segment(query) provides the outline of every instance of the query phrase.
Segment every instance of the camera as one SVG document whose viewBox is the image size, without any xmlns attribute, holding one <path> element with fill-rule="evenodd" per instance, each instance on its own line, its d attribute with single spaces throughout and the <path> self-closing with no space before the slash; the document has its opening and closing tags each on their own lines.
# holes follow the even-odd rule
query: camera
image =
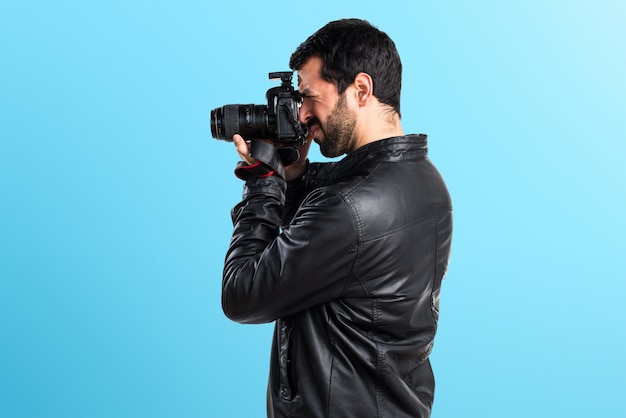
<svg viewBox="0 0 626 418">
<path fill-rule="evenodd" d="M 292 87 L 293 71 L 285 72 L 269 72 L 269 80 L 280 79 L 281 85 L 268 89 L 266 93 L 267 105 L 247 104 L 237 104 L 225 105 L 211 111 L 211 133 L 214 138 L 232 142 L 233 134 L 239 134 L 247 139 L 272 139 L 279 143 L 296 148 L 304 143 L 307 128 L 299 122 L 298 115 L 302 99 L 300 93 Z"/>
</svg>

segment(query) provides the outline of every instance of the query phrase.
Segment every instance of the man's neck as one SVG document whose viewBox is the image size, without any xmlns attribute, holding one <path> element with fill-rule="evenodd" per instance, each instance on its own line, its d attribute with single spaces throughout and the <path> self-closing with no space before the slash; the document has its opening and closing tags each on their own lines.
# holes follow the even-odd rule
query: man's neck
<svg viewBox="0 0 626 418">
<path fill-rule="evenodd" d="M 399 115 L 395 112 L 391 113 L 387 109 L 376 112 L 368 112 L 358 124 L 359 128 L 355 133 L 355 137 L 353 151 L 369 143 L 388 138 L 404 135 Z"/>
</svg>

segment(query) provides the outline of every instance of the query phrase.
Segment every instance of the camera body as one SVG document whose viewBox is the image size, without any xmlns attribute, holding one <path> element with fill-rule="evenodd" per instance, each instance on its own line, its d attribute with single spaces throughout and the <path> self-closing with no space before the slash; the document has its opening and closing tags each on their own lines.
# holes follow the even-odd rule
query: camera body
<svg viewBox="0 0 626 418">
<path fill-rule="evenodd" d="M 234 134 L 239 134 L 247 139 L 271 139 L 281 144 L 296 148 L 305 142 L 306 128 L 299 122 L 298 115 L 302 99 L 300 93 L 292 87 L 293 71 L 286 72 L 269 72 L 270 80 L 281 78 L 281 85 L 268 89 L 266 93 L 267 105 L 247 104 L 237 104 L 225 105 L 211 111 L 211 133 L 214 138 L 231 142 Z"/>
</svg>

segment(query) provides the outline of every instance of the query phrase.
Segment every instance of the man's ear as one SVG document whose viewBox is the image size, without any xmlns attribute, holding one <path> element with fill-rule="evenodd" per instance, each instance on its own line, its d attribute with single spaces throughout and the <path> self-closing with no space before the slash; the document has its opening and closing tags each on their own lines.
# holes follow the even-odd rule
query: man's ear
<svg viewBox="0 0 626 418">
<path fill-rule="evenodd" d="M 367 102 L 373 95 L 373 81 L 370 75 L 366 73 L 362 72 L 356 75 L 354 80 L 354 84 L 356 92 L 356 100 L 359 106 L 364 106 Z"/>
</svg>

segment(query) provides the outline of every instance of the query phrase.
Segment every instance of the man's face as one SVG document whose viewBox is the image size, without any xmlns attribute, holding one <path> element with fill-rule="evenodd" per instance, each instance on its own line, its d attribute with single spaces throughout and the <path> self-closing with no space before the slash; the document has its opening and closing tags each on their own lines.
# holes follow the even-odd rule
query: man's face
<svg viewBox="0 0 626 418">
<path fill-rule="evenodd" d="M 349 152 L 353 149 L 354 135 L 354 129 L 356 125 L 356 116 L 347 103 L 347 89 L 342 96 L 338 94 L 336 86 L 332 83 L 322 79 L 320 75 L 323 60 L 317 57 L 311 57 L 298 70 L 298 84 L 303 100 L 299 115 L 301 122 L 307 124 L 310 136 L 319 144 L 321 153 L 327 157 L 335 157 Z"/>
</svg>

